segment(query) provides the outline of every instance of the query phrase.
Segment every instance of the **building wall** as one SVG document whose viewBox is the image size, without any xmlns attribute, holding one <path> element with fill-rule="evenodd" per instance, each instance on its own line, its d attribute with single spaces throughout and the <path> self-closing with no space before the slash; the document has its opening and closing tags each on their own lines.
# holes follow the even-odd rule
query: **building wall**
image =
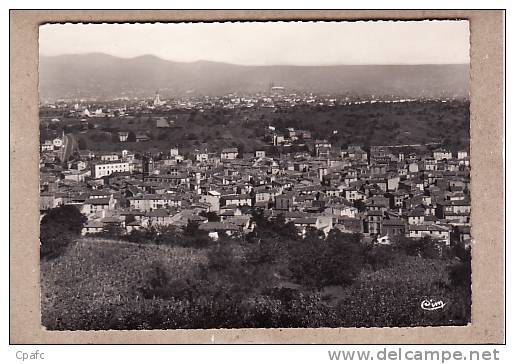
<svg viewBox="0 0 515 364">
<path fill-rule="evenodd" d="M 113 163 L 97 164 L 93 166 L 93 178 L 99 178 L 110 175 L 111 174 L 115 172 L 131 172 L 130 164 L 127 162 L 122 162 L 118 163 Z"/>
<path fill-rule="evenodd" d="M 232 153 L 233 152 L 229 153 L 222 153 L 221 155 L 221 159 L 232 160 L 232 159 L 236 159 L 237 157 L 237 153 Z"/>
<path fill-rule="evenodd" d="M 202 195 L 199 200 L 199 202 L 209 204 L 211 207 L 211 211 L 216 212 L 220 211 L 220 196 L 216 196 L 207 194 L 208 195 Z"/>
</svg>

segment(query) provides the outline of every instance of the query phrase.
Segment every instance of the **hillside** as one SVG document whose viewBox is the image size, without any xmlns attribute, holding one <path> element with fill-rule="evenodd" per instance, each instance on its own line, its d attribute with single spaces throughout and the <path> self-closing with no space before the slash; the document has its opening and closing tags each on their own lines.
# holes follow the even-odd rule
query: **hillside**
<svg viewBox="0 0 515 364">
<path fill-rule="evenodd" d="M 294 327 L 343 327 L 465 325 L 471 319 L 466 308 L 470 303 L 462 296 L 460 288 L 449 284 L 448 272 L 456 261 L 445 257 L 415 256 L 400 248 L 387 253 L 388 248 L 376 247 L 376 252 L 385 260 L 374 268 L 367 262 L 370 258 L 365 251 L 356 252 L 359 270 L 352 284 L 326 286 L 322 291 L 318 292 L 306 286 L 278 280 L 276 272 L 281 265 L 295 258 L 299 243 L 281 239 L 280 250 L 269 251 L 276 243 L 249 244 L 231 240 L 197 249 L 166 245 L 136 244 L 113 240 L 83 238 L 54 260 L 41 260 L 41 296 L 42 324 L 49 330 L 168 329 L 189 328 Z M 448 303 L 445 309 L 430 314 L 420 309 L 420 302 L 427 296 L 438 297 Z M 260 264 L 262 258 L 268 256 L 281 257 L 277 263 Z M 246 258 L 242 260 L 240 256 L 242 251 Z"/>
<path fill-rule="evenodd" d="M 468 65 L 359 65 L 315 66 L 245 66 L 223 63 L 201 61 L 188 63 L 167 61 L 150 55 L 127 59 L 103 54 L 93 54 L 40 57 L 40 96 L 42 100 L 51 100 L 59 98 L 114 98 L 123 96 L 134 97 L 147 97 L 158 90 L 165 96 L 179 96 L 187 93 L 195 95 L 219 95 L 231 92 L 249 92 L 266 91 L 271 83 L 284 86 L 290 91 L 299 91 L 361 95 L 391 95 L 416 97 L 468 97 Z"/>
</svg>

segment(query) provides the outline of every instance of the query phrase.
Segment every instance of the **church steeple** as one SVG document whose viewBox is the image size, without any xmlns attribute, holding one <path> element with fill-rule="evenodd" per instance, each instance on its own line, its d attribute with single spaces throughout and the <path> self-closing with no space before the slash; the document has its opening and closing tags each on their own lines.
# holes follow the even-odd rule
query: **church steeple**
<svg viewBox="0 0 515 364">
<path fill-rule="evenodd" d="M 156 91 L 155 97 L 153 102 L 154 106 L 158 106 L 162 105 L 162 101 L 160 100 L 160 96 L 158 91 Z"/>
</svg>

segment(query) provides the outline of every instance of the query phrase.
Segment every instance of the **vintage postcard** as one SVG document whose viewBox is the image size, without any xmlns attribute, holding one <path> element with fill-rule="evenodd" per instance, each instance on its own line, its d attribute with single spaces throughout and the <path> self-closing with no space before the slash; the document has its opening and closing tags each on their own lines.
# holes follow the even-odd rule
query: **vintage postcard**
<svg viewBox="0 0 515 364">
<path fill-rule="evenodd" d="M 367 328 L 470 329 L 475 320 L 473 290 L 488 270 L 475 271 L 480 232 L 476 236 L 476 170 L 486 169 L 471 146 L 471 24 L 469 18 L 412 20 L 208 22 L 44 23 L 39 26 L 37 125 L 39 152 L 39 323 L 45 333 L 115 333 L 121 330 L 167 332 L 176 330 L 265 329 L 363 329 Z"/>
</svg>

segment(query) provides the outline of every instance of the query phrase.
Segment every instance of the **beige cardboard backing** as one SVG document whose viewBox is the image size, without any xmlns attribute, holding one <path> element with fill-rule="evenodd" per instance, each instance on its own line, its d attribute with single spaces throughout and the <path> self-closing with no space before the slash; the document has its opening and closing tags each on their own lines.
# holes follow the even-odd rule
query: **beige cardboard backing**
<svg viewBox="0 0 515 364">
<path fill-rule="evenodd" d="M 211 343 L 213 337 L 215 343 L 469 343 L 504 343 L 504 189 L 502 148 L 503 126 L 503 76 L 504 58 L 503 11 L 397 11 L 135 11 L 14 11 L 10 12 L 10 275 L 10 342 L 15 343 Z M 471 35 L 471 132 L 472 186 L 473 282 L 472 324 L 466 327 L 343 329 L 263 329 L 207 330 L 52 332 L 41 327 L 39 303 L 38 184 L 38 25 L 47 22 L 114 22 L 272 20 L 409 19 L 458 19 L 469 19 Z"/>
</svg>

